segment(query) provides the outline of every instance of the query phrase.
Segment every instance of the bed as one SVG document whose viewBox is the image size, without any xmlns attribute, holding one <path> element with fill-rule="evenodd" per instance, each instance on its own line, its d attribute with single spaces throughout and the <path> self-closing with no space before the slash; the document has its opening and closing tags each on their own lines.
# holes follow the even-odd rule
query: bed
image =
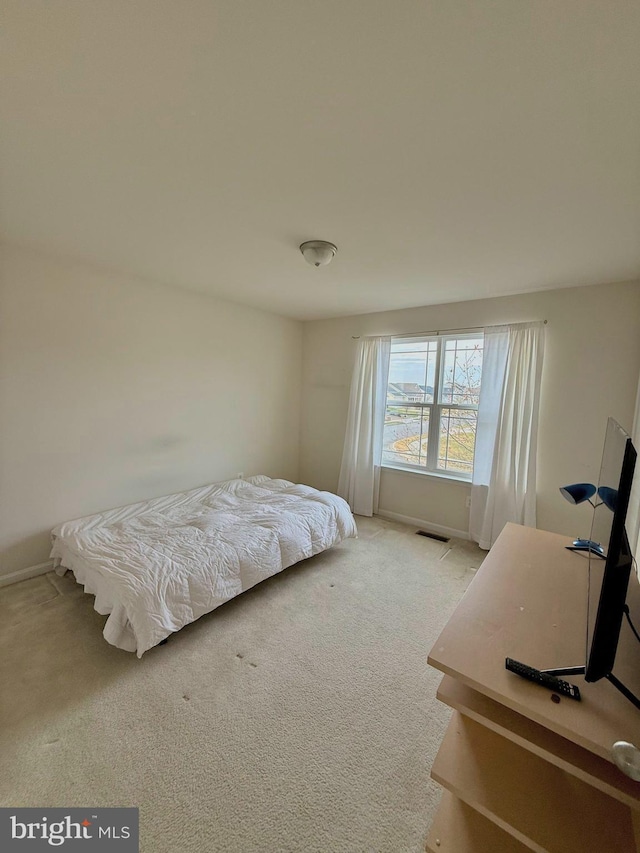
<svg viewBox="0 0 640 853">
<path fill-rule="evenodd" d="M 348 504 L 341 497 L 303 485 L 262 476 L 231 480 L 135 504 L 63 523 L 52 530 L 52 556 L 58 574 L 71 570 L 86 592 L 95 596 L 95 611 L 108 616 L 103 634 L 108 643 L 141 656 L 176 631 L 263 580 L 296 563 L 334 546 L 345 538 L 358 536 L 356 526 Z"/>
</svg>

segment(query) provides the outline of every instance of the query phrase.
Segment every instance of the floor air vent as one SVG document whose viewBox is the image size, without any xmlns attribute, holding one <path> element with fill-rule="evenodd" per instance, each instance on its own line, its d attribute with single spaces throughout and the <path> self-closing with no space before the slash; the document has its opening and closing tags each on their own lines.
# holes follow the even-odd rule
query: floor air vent
<svg viewBox="0 0 640 853">
<path fill-rule="evenodd" d="M 420 535 L 440 542 L 447 543 L 450 541 L 449 537 L 444 536 L 425 531 L 421 530 L 416 531 L 417 535 Z"/>
</svg>

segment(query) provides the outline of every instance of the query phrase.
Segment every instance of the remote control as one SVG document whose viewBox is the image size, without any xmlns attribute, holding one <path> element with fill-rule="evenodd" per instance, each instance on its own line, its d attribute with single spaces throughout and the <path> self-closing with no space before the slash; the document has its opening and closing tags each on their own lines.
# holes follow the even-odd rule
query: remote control
<svg viewBox="0 0 640 853">
<path fill-rule="evenodd" d="M 506 657 L 505 664 L 506 669 L 524 678 L 547 688 L 559 694 L 573 699 L 579 701 L 581 698 L 579 688 L 575 685 L 522 663 Z"/>
</svg>

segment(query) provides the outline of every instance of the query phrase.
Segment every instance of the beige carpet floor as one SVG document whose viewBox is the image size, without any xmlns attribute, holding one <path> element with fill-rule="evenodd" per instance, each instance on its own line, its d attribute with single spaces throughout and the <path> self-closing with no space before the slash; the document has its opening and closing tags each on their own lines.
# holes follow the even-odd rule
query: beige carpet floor
<svg viewBox="0 0 640 853">
<path fill-rule="evenodd" d="M 426 664 L 428 652 L 485 555 L 470 542 L 452 539 L 448 546 L 414 534 L 415 530 L 383 519 L 358 519 L 360 536 L 271 578 L 180 632 L 141 659 L 109 646 L 100 635 L 104 621 L 71 576 L 44 575 L 0 590 L 0 804 L 14 806 L 139 806 L 143 853 L 334 851 L 422 851 L 440 793 L 428 774 L 450 714 L 434 697 L 440 676 Z"/>
</svg>

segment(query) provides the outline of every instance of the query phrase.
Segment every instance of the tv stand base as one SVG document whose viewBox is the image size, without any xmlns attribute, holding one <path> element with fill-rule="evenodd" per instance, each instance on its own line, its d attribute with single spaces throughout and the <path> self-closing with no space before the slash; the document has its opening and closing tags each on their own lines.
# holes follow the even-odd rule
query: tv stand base
<svg viewBox="0 0 640 853">
<path fill-rule="evenodd" d="M 640 710 L 640 699 L 627 688 L 613 673 L 609 673 L 604 677 L 617 689 L 636 707 Z M 586 675 L 586 666 L 575 666 L 569 667 L 549 669 L 541 670 L 546 674 L 554 676 L 573 675 Z"/>
</svg>

